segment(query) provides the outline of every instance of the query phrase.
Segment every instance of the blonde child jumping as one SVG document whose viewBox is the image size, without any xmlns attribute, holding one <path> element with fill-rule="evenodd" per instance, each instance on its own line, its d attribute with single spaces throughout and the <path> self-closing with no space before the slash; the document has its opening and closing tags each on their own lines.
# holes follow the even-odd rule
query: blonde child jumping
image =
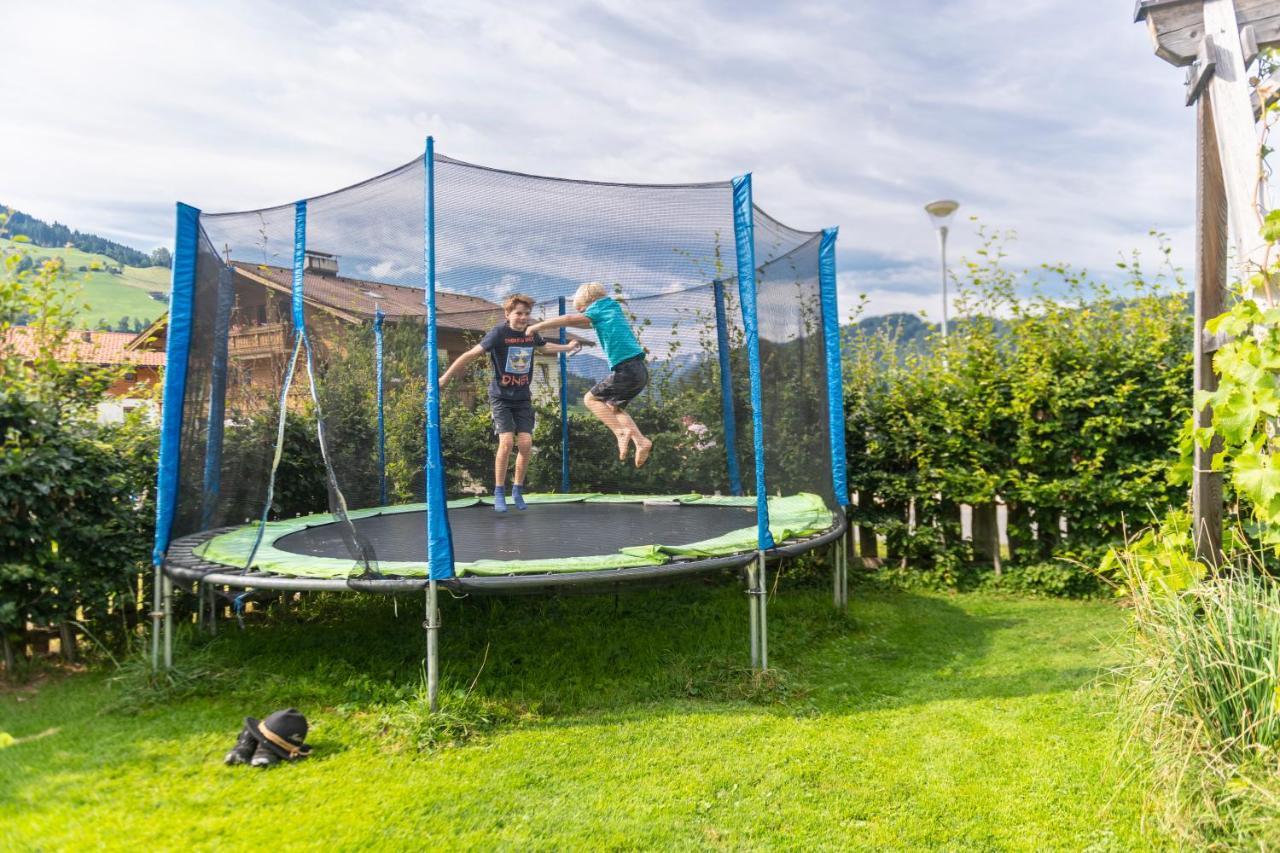
<svg viewBox="0 0 1280 853">
<path fill-rule="evenodd" d="M 573 298 L 573 306 L 578 313 L 559 316 L 536 323 L 528 327 L 531 333 L 567 326 L 594 329 L 612 372 L 585 395 L 583 404 L 614 433 L 617 440 L 620 461 L 625 461 L 630 445 L 635 444 L 634 465 L 643 467 L 651 452 L 653 444 L 641 431 L 631 416 L 624 411 L 626 405 L 643 391 L 649 380 L 645 355 L 620 306 L 597 281 L 580 285 Z"/>
</svg>

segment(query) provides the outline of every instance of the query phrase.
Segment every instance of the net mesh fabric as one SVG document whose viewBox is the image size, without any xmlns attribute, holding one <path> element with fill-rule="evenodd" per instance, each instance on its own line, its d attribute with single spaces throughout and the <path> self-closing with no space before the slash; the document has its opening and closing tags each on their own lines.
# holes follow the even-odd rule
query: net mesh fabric
<svg viewBox="0 0 1280 853">
<path fill-rule="evenodd" d="M 289 393 L 283 387 L 291 363 L 294 206 L 202 216 L 193 341 L 188 363 L 176 536 L 220 526 L 311 513 L 327 506 L 340 522 L 347 510 L 425 501 L 425 167 L 419 159 L 361 184 L 308 200 L 302 289 L 309 367 L 299 355 Z M 615 437 L 581 407 L 583 393 L 610 372 L 592 329 L 570 329 L 584 350 L 568 358 L 570 476 L 573 490 L 634 493 L 731 492 L 726 453 L 735 452 L 746 491 L 755 489 L 748 363 L 737 289 L 731 184 L 625 185 L 543 178 L 476 166 L 438 155 L 435 161 L 437 347 L 442 370 L 504 319 L 501 302 L 517 292 L 535 299 L 534 319 L 558 315 L 558 301 L 587 281 L 599 281 L 618 302 L 647 354 L 651 384 L 627 409 L 656 445 L 649 466 L 618 462 Z M 826 431 L 826 397 L 818 298 L 818 234 L 790 229 L 757 209 L 754 216 L 767 488 L 773 493 L 815 492 L 832 504 Z M 487 402 L 488 359 L 481 359 L 441 396 L 442 438 L 449 497 L 492 490 L 494 440 Z M 537 423 L 527 491 L 554 491 L 560 486 L 559 374 L 554 355 L 537 354 L 530 365 Z M 720 281 L 725 295 L 736 446 L 725 444 L 716 328 L 715 283 Z M 377 542 L 349 542 L 354 579 L 379 577 Z M 272 503 L 266 506 L 283 400 L 286 427 Z M 378 388 L 374 317 L 382 313 L 382 387 Z M 376 424 L 381 389 L 384 429 Z M 222 411 L 210 401 L 222 392 Z M 220 413 L 223 429 L 209 430 Z"/>
</svg>

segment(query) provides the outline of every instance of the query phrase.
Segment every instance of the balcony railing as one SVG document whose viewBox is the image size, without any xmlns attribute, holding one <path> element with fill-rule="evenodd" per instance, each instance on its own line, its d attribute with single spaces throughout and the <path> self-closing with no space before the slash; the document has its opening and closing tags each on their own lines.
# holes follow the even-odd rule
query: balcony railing
<svg viewBox="0 0 1280 853">
<path fill-rule="evenodd" d="M 285 356 L 288 351 L 288 326 L 283 323 L 278 323 L 235 328 L 231 330 L 228 339 L 228 351 L 230 356 L 237 358 L 255 358 L 276 355 Z"/>
</svg>

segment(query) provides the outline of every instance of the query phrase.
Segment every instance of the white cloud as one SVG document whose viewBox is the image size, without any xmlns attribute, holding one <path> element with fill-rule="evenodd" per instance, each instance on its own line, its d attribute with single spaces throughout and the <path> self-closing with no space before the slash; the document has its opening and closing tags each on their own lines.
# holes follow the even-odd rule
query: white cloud
<svg viewBox="0 0 1280 853">
<path fill-rule="evenodd" d="M 1154 226 L 1171 234 L 1178 262 L 1191 266 L 1193 114 L 1181 106 L 1180 72 L 1153 57 L 1145 30 L 1131 23 L 1129 6 L 1061 0 L 774 4 L 567 2 L 545 4 L 370 2 L 173 4 L 143 0 L 108 5 L 79 1 L 25 5 L 8 19 L 26 33 L 57 33 L 57 39 L 7 39 L 6 132 L 0 136 L 0 200 L 38 216 L 110 235 L 144 248 L 169 243 L 174 198 L 217 212 L 282 204 L 359 181 L 414 157 L 427 133 L 435 134 L 441 151 L 467 161 L 541 174 L 633 182 L 715 181 L 752 169 L 757 204 L 800 229 L 841 224 L 842 297 L 867 291 L 872 313 L 928 307 L 936 280 L 935 241 L 920 206 L 934 196 L 953 196 L 988 223 L 1020 232 L 1010 260 L 1021 265 L 1059 259 L 1102 270 Z M 974 251 L 974 237 L 961 225 L 952 236 L 952 258 Z"/>
</svg>

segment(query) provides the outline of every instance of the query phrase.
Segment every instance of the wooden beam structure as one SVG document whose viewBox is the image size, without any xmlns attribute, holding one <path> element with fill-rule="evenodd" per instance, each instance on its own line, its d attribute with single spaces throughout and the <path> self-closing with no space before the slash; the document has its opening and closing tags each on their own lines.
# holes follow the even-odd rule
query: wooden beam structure
<svg viewBox="0 0 1280 853">
<path fill-rule="evenodd" d="M 1260 233 L 1266 205 L 1264 196 L 1265 180 L 1260 161 L 1260 142 L 1239 35 L 1240 26 L 1231 0 L 1203 0 L 1204 35 L 1216 69 L 1206 88 L 1210 95 L 1214 128 L 1228 202 L 1228 214 L 1242 280 L 1246 281 L 1263 266 L 1268 247 Z M 1268 7 L 1277 10 L 1276 0 L 1269 0 Z"/>
<path fill-rule="evenodd" d="M 1194 310 L 1194 388 L 1213 392 L 1219 385 L 1212 363 L 1212 354 L 1219 342 L 1203 332 L 1205 322 L 1223 311 L 1227 280 L 1227 200 L 1209 96 L 1197 103 L 1196 182 L 1196 268 Z M 1221 564 L 1223 500 L 1223 473 L 1212 471 L 1212 456 L 1221 450 L 1221 438 L 1216 438 L 1209 448 L 1195 448 L 1192 494 L 1193 537 L 1197 559 L 1211 567 Z M 1211 427 L 1213 413 L 1207 407 L 1196 414 L 1196 427 Z"/>
<path fill-rule="evenodd" d="M 1204 0 L 1138 0 L 1134 21 L 1146 23 L 1158 56 L 1171 64 L 1181 67 L 1190 65 L 1196 60 L 1201 40 L 1205 32 L 1205 21 L 1203 13 Z M 1258 48 L 1280 44 L 1280 6 L 1273 0 L 1235 0 L 1234 5 L 1239 29 L 1249 27 L 1255 53 Z"/>
<path fill-rule="evenodd" d="M 1267 273 L 1268 248 L 1259 231 L 1267 211 L 1257 120 L 1264 105 L 1274 100 L 1275 92 L 1254 91 L 1246 70 L 1263 48 L 1280 46 L 1280 3 L 1275 0 L 1139 0 L 1134 19 L 1146 23 L 1158 56 L 1176 66 L 1190 66 L 1187 81 L 1187 104 L 1196 106 L 1196 186 L 1197 190 L 1194 390 L 1216 391 L 1218 383 L 1211 356 L 1223 341 L 1205 333 L 1205 323 L 1224 310 L 1228 279 L 1228 240 L 1233 238 L 1239 278 L 1246 283 L 1260 272 Z M 1211 470 L 1212 456 L 1222 448 L 1218 440 L 1210 448 L 1196 450 L 1192 492 L 1193 532 L 1198 560 L 1215 567 L 1222 562 L 1222 474 Z M 1211 411 L 1197 412 L 1196 426 L 1210 426 Z"/>
</svg>

